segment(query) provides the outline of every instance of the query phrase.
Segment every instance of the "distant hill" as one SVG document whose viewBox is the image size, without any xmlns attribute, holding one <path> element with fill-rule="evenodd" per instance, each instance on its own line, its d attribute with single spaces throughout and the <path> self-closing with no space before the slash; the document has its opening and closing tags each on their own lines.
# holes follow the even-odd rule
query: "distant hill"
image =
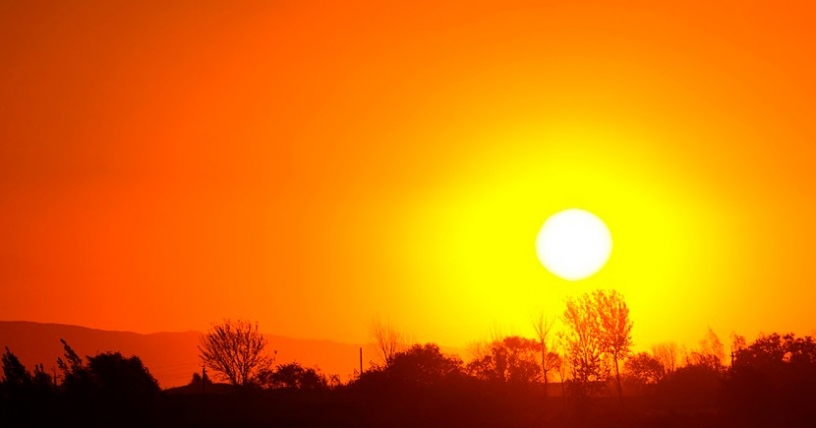
<svg viewBox="0 0 816 428">
<path fill-rule="evenodd" d="M 197 347 L 201 333 L 193 331 L 168 333 L 141 334 L 130 332 L 98 330 L 79 326 L 18 321 L 0 321 L 0 350 L 7 346 L 30 371 L 37 364 L 42 363 L 48 371 L 56 370 L 56 360 L 64 354 L 60 339 L 64 339 L 80 356 L 91 355 L 106 351 L 119 352 L 126 356 L 137 355 L 164 389 L 188 384 L 194 372 L 201 372 L 201 366 Z M 359 366 L 359 348 L 363 345 L 365 367 L 374 359 L 370 345 L 349 344 L 323 340 L 298 339 L 266 334 L 272 349 L 277 351 L 276 364 L 296 361 L 305 366 L 318 367 L 324 374 L 337 374 L 343 382 L 348 381 Z"/>
</svg>

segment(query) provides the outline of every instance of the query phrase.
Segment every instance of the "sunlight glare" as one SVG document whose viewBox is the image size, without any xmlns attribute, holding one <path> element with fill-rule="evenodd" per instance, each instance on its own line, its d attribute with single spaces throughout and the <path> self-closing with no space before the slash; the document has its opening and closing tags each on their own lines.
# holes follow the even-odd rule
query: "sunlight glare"
<svg viewBox="0 0 816 428">
<path fill-rule="evenodd" d="M 606 262 L 611 252 L 612 242 L 610 232 L 602 220 L 590 212 L 579 209 L 569 209 L 554 214 L 546 220 L 537 237 L 536 244 L 537 255 L 542 264 L 552 273 L 564 279 L 574 281 L 586 278 L 597 272 Z"/>
</svg>

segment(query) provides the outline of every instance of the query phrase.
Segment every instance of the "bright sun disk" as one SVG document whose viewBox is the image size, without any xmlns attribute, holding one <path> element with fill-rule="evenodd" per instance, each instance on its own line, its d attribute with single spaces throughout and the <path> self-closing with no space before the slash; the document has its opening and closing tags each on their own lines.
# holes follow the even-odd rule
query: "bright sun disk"
<svg viewBox="0 0 816 428">
<path fill-rule="evenodd" d="M 574 281 L 586 278 L 594 274 L 603 267 L 610 255 L 612 244 L 611 234 L 602 220 L 590 212 L 580 209 L 568 209 L 557 213 L 549 217 L 545 222 L 537 236 L 536 243 L 536 251 L 539 259 L 548 271 L 564 279 Z"/>
</svg>

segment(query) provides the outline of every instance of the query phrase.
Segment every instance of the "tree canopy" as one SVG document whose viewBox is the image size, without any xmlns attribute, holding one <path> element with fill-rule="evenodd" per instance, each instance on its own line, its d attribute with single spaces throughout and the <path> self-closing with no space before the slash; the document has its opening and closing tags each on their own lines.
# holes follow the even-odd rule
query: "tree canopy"
<svg viewBox="0 0 816 428">
<path fill-rule="evenodd" d="M 201 361 L 225 380 L 236 386 L 245 386 L 258 383 L 260 374 L 269 369 L 274 359 L 266 353 L 267 340 L 260 332 L 257 324 L 242 320 L 234 321 L 227 319 L 221 323 L 213 325 L 211 329 L 202 336 L 199 348 Z"/>
</svg>

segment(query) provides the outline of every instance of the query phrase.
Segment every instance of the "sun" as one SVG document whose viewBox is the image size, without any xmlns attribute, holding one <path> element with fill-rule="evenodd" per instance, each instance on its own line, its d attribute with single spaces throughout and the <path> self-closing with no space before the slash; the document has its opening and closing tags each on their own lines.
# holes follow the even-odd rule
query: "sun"
<svg viewBox="0 0 816 428">
<path fill-rule="evenodd" d="M 568 209 L 552 215 L 544 223 L 537 236 L 536 243 L 537 256 L 545 268 L 557 276 L 570 281 L 577 281 L 591 276 L 603 267 L 610 255 L 612 247 L 612 238 L 609 230 L 601 219 L 588 211 L 580 209 Z"/>
</svg>

